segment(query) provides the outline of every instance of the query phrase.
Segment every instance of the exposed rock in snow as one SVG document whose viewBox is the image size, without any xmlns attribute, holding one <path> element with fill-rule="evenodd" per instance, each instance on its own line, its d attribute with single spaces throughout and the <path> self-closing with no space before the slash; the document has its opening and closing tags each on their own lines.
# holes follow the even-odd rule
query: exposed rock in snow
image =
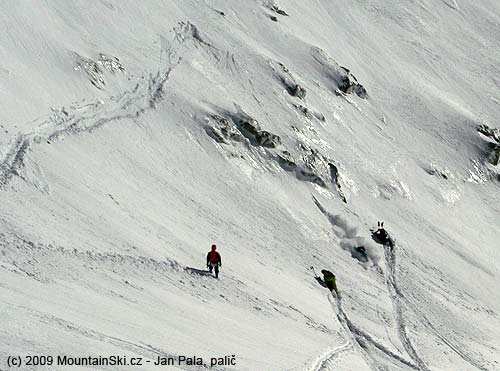
<svg viewBox="0 0 500 371">
<path fill-rule="evenodd" d="M 229 140 L 241 142 L 244 138 L 240 131 L 236 127 L 234 124 L 230 124 L 228 120 L 222 116 L 216 115 L 212 115 L 211 118 L 212 120 L 207 119 L 207 125 L 204 126 L 208 134 L 218 142 L 227 144 Z M 215 124 L 209 124 L 213 121 Z"/>
<path fill-rule="evenodd" d="M 329 184 L 333 185 L 341 198 L 344 202 L 348 202 L 341 188 L 339 172 L 336 166 L 316 149 L 310 147 L 306 144 L 298 141 L 297 147 L 290 150 L 295 154 L 295 158 L 288 149 L 267 153 L 269 159 L 274 159 L 282 168 L 288 172 L 292 172 L 298 179 L 316 184 L 324 188 L 329 188 Z M 229 144 L 230 141 L 241 142 L 246 138 L 251 145 L 258 146 L 272 150 L 282 145 L 282 140 L 279 136 L 268 131 L 262 130 L 258 121 L 242 111 L 236 114 L 226 113 L 228 118 L 218 115 L 210 115 L 206 120 L 204 127 L 207 134 L 219 143 Z"/>
<path fill-rule="evenodd" d="M 340 177 L 339 172 L 337 166 L 331 163 L 327 163 L 330 168 L 332 182 L 334 183 L 343 202 L 347 203 L 347 200 L 342 189 L 342 187 L 340 181 Z"/>
<path fill-rule="evenodd" d="M 267 0 L 264 4 L 265 7 L 278 14 L 284 16 L 288 16 L 288 14 L 278 6 L 275 2 L 271 0 Z"/>
<path fill-rule="evenodd" d="M 306 95 L 306 89 L 300 86 L 297 82 L 295 78 L 289 70 L 283 63 L 270 60 L 269 62 L 275 74 L 278 79 L 285 87 L 287 91 L 291 96 L 301 98 L 299 99 L 304 99 Z"/>
<path fill-rule="evenodd" d="M 289 152 L 285 150 L 280 153 L 277 154 L 277 158 L 279 163 L 283 168 L 284 169 L 288 171 L 294 171 L 297 169 L 297 165 L 295 161 Z"/>
<path fill-rule="evenodd" d="M 492 128 L 500 117 L 498 64 L 500 2 L 492 0 L 464 1 L 458 11 L 458 0 L 404 2 L 370 1 L 286 1 L 282 10 L 274 0 L 175 0 L 67 2 L 26 0 L 1 2 L 0 69 L 0 370 L 9 355 L 44 354 L 122 354 L 152 360 L 157 356 L 197 355 L 208 361 L 213 355 L 236 354 L 236 366 L 220 366 L 223 371 L 292 370 L 329 371 L 442 371 L 497 370 L 500 362 L 499 225 L 499 131 Z M 325 292 L 306 269 L 313 264 L 335 272 L 343 299 L 329 307 Z M 374 220 L 386 220 L 398 240 L 394 252 L 371 241 L 367 233 Z M 215 242 L 224 262 L 219 281 L 204 270 L 206 253 Z M 471 123 L 493 123 L 479 128 L 471 130 Z"/>
<path fill-rule="evenodd" d="M 500 143 L 500 130 L 497 128 L 491 128 L 487 125 L 485 124 L 481 124 L 477 129 L 479 133 L 480 133 L 493 140 L 498 143 Z"/>
<path fill-rule="evenodd" d="M 488 162 L 495 166 L 500 165 L 500 130 L 497 128 L 491 128 L 484 124 L 483 124 L 478 127 L 478 132 L 482 134 L 489 139 L 488 146 L 489 150 L 489 154 L 487 158 Z"/>
<path fill-rule="evenodd" d="M 251 141 L 254 145 L 258 145 L 269 148 L 275 148 L 281 144 L 281 139 L 279 136 L 264 130 L 261 130 L 260 125 L 257 120 L 254 119 L 246 114 L 242 112 L 235 115 L 232 118 L 238 128 L 243 135 Z"/>
<path fill-rule="evenodd" d="M 77 53 L 73 53 L 76 65 L 75 70 L 80 71 L 84 71 L 88 77 L 92 85 L 99 89 L 104 88 L 106 84 L 105 77 L 105 71 L 106 71 L 112 74 L 119 72 L 126 73 L 124 66 L 120 62 L 119 58 L 106 55 L 107 54 L 100 53 L 98 59 L 94 60 L 90 58 L 83 57 Z"/>
<path fill-rule="evenodd" d="M 325 116 L 322 113 L 314 111 L 303 105 L 299 104 L 293 104 L 293 107 L 303 114 L 306 118 L 310 119 L 311 118 L 315 118 L 321 122 L 325 122 L 326 120 Z"/>
<path fill-rule="evenodd" d="M 497 166 L 500 164 L 500 144 L 495 144 L 497 145 L 492 145 L 490 146 L 491 150 L 491 152 L 489 156 L 488 155 L 488 160 L 492 165 Z"/>
<path fill-rule="evenodd" d="M 275 148 L 281 144 L 281 139 L 279 136 L 264 130 L 258 133 L 256 137 L 257 142 L 262 146 L 265 147 L 271 148 Z"/>
<path fill-rule="evenodd" d="M 358 82 L 355 76 L 351 74 L 349 70 L 343 67 L 342 68 L 345 72 L 346 70 L 346 74 L 340 78 L 340 82 L 338 83 L 338 87 L 343 93 L 348 94 L 355 93 L 361 98 L 367 98 L 367 93 L 365 88 L 360 84 Z"/>
<path fill-rule="evenodd" d="M 444 179 L 448 179 L 453 178 L 453 176 L 450 171 L 449 169 L 441 167 L 432 162 L 425 166 L 424 169 L 428 174 L 438 176 Z"/>
<path fill-rule="evenodd" d="M 368 95 L 365 88 L 361 85 L 353 74 L 346 68 L 341 66 L 333 59 L 327 55 L 325 51 L 316 47 L 312 47 L 311 53 L 315 61 L 322 66 L 323 70 L 327 77 L 335 83 L 337 89 L 346 94 L 356 93 L 361 98 L 367 98 Z"/>
</svg>

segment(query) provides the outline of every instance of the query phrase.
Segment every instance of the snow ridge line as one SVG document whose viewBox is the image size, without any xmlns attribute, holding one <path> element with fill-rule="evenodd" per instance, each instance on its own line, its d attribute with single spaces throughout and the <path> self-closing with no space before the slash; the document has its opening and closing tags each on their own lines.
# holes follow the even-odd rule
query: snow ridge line
<svg viewBox="0 0 500 371">
<path fill-rule="evenodd" d="M 403 346 L 407 353 L 416 365 L 418 365 L 423 371 L 430 371 L 430 370 L 418 354 L 415 348 L 412 344 L 405 325 L 403 313 L 403 304 L 401 300 L 405 297 L 403 294 L 397 283 L 397 274 L 396 270 L 397 266 L 396 247 L 391 247 L 384 244 L 384 255 L 388 272 L 386 276 L 386 282 L 392 303 L 394 312 L 394 316 L 397 326 L 398 332 L 398 336 Z"/>
<path fill-rule="evenodd" d="M 337 317 L 339 321 L 349 332 L 352 336 L 355 341 L 359 344 L 361 348 L 365 348 L 364 343 L 370 344 L 376 348 L 383 353 L 402 364 L 411 368 L 417 371 L 421 371 L 421 369 L 415 364 L 405 359 L 399 355 L 393 352 L 383 345 L 378 342 L 370 335 L 361 329 L 351 322 L 346 314 L 342 308 L 341 300 L 337 298 L 337 302 L 335 303 L 330 300 L 333 309 L 338 308 L 338 313 L 336 310 Z"/>
</svg>

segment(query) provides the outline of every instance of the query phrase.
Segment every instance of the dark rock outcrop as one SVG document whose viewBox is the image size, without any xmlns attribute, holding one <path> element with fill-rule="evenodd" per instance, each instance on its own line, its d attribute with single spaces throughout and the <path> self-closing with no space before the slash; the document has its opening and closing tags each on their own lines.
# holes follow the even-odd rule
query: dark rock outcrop
<svg viewBox="0 0 500 371">
<path fill-rule="evenodd" d="M 496 128 L 491 128 L 485 124 L 481 124 L 483 125 L 478 126 L 477 131 L 482 134 L 491 139 L 497 143 L 500 143 L 500 129 Z"/>
<path fill-rule="evenodd" d="M 115 74 L 117 72 L 127 73 L 124 67 L 120 62 L 119 58 L 100 53 L 98 58 L 95 60 L 81 56 L 77 53 L 72 53 L 75 60 L 75 70 L 80 71 L 84 71 L 89 79 L 90 83 L 99 89 L 103 89 L 106 85 L 105 77 L 105 73 Z"/>
<path fill-rule="evenodd" d="M 279 145 L 281 144 L 281 138 L 277 135 L 274 134 L 267 131 L 261 131 L 256 135 L 256 139 L 258 144 L 264 147 L 271 148 L 275 148 Z"/>
<path fill-rule="evenodd" d="M 280 15 L 284 16 L 288 16 L 288 14 L 283 10 L 279 8 L 276 4 L 272 4 L 271 6 L 271 10 L 275 12 Z"/>
<path fill-rule="evenodd" d="M 423 166 L 423 168 L 429 175 L 437 176 L 447 180 L 452 177 L 453 177 L 450 171 L 446 168 L 442 168 L 437 165 L 433 163 Z"/>
<path fill-rule="evenodd" d="M 281 144 L 281 138 L 277 135 L 265 130 L 261 130 L 260 126 L 257 120 L 254 119 L 245 114 L 243 114 L 236 120 L 236 124 L 241 133 L 247 138 L 249 139 L 252 144 L 269 148 L 275 148 Z"/>
<path fill-rule="evenodd" d="M 346 68 L 341 66 L 321 49 L 314 46 L 311 51 L 312 56 L 321 67 L 321 72 L 325 74 L 329 80 L 332 80 L 336 85 L 336 89 L 343 94 L 351 94 L 353 93 L 364 99 L 368 97 L 367 92 L 363 85 L 361 85 L 353 74 Z"/>
<path fill-rule="evenodd" d="M 324 188 L 327 188 L 325 181 L 318 175 L 312 171 L 304 169 L 297 169 L 296 174 L 297 174 L 297 178 L 301 180 L 305 180 L 311 182 L 311 183 L 315 183 Z"/>
<path fill-rule="evenodd" d="M 489 156 L 488 157 L 488 163 L 489 161 L 492 165 L 497 166 L 500 164 L 500 144 L 495 144 L 497 145 L 490 145 L 491 151 Z"/>
<path fill-rule="evenodd" d="M 297 97 L 301 99 L 304 99 L 306 95 L 306 91 L 304 88 L 297 84 L 293 85 L 288 85 L 286 86 L 288 93 L 292 96 Z"/>
<path fill-rule="evenodd" d="M 207 119 L 207 124 L 203 126 L 208 135 L 218 142 L 228 144 L 232 141 L 240 142 L 244 140 L 244 138 L 248 139 L 251 145 L 269 148 L 275 148 L 281 144 L 281 138 L 277 135 L 265 130 L 261 130 L 259 122 L 244 113 L 234 114 L 227 114 L 228 118 L 218 115 L 210 115 Z"/>
<path fill-rule="evenodd" d="M 477 129 L 478 132 L 485 136 L 488 140 L 488 150 L 489 154 L 486 160 L 493 165 L 497 167 L 500 163 L 500 130 L 497 128 L 491 128 L 485 124 L 481 124 Z"/>
<path fill-rule="evenodd" d="M 287 151 L 284 151 L 280 154 L 277 157 L 279 165 L 286 171 L 295 173 L 296 177 L 300 180 L 302 180 L 317 184 L 324 188 L 328 188 L 327 184 L 325 180 L 328 176 L 325 163 L 326 159 L 317 151 L 308 147 L 303 144 L 299 144 L 298 149 L 298 156 L 297 160 L 293 158 L 291 154 Z"/>
<path fill-rule="evenodd" d="M 309 119 L 314 118 L 322 122 L 325 122 L 326 120 L 325 116 L 321 113 L 316 111 L 314 111 L 303 105 L 297 104 L 293 104 L 293 107 L 300 111 L 303 115 Z"/>
<path fill-rule="evenodd" d="M 266 151 L 250 152 L 249 156 L 264 156 L 269 160 L 274 161 L 284 170 L 295 175 L 297 179 L 313 183 L 325 188 L 331 188 L 330 184 L 334 185 L 343 201 L 347 202 L 342 190 L 337 167 L 317 150 L 308 146 L 300 141 L 293 150 L 294 156 L 287 150 L 276 150 L 282 143 L 280 136 L 261 129 L 259 122 L 241 110 L 240 112 L 233 114 L 226 111 L 224 115 L 211 115 L 206 119 L 205 130 L 209 136 L 219 143 L 229 144 L 233 142 L 248 142 L 251 146 L 264 148 Z"/>
<path fill-rule="evenodd" d="M 239 142 L 243 140 L 242 134 L 238 131 L 236 127 L 225 118 L 221 116 L 217 115 L 212 115 L 210 122 L 214 123 L 211 125 L 206 125 L 205 129 L 208 135 L 218 142 L 228 144 L 230 139 L 231 140 Z"/>
<path fill-rule="evenodd" d="M 257 137 L 261 131 L 260 128 L 258 121 L 247 116 L 241 118 L 239 118 L 236 123 L 238 127 L 244 136 L 253 141 L 256 141 Z"/>
<path fill-rule="evenodd" d="M 283 151 L 282 153 L 277 155 L 277 158 L 278 162 L 283 169 L 287 171 L 295 171 L 296 168 L 297 170 L 297 165 L 295 161 L 292 157 L 290 153 L 287 151 Z"/>
<path fill-rule="evenodd" d="M 282 63 L 273 60 L 269 60 L 269 63 L 274 72 L 275 75 L 285 88 L 289 95 L 303 100 L 306 96 L 306 89 L 299 84 L 297 82 L 295 78 L 288 68 Z"/>
<path fill-rule="evenodd" d="M 367 94 L 366 90 L 363 85 L 359 84 L 355 76 L 351 74 L 349 70 L 343 67 L 340 67 L 345 71 L 345 75 L 341 76 L 338 86 L 339 90 L 346 94 L 350 94 L 355 93 L 361 98 L 367 98 Z"/>
<path fill-rule="evenodd" d="M 271 0 L 270 0 L 266 2 L 268 3 L 264 3 L 263 6 L 276 13 L 283 16 L 288 16 L 288 15 L 284 10 L 280 9 L 278 5 Z"/>
<path fill-rule="evenodd" d="M 347 203 L 347 200 L 343 192 L 340 182 L 339 176 L 339 172 L 337 166 L 331 163 L 327 163 L 330 169 L 331 178 L 332 182 L 336 187 L 340 197 L 344 203 Z"/>
</svg>

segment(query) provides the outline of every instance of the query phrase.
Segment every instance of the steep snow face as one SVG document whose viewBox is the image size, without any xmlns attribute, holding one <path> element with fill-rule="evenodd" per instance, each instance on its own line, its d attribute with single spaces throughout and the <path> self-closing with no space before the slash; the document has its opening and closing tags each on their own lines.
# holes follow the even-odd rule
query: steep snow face
<svg viewBox="0 0 500 371">
<path fill-rule="evenodd" d="M 119 355 L 144 358 L 142 370 L 161 369 L 152 363 L 159 356 L 177 360 L 170 369 L 200 370 L 206 368 L 178 361 L 184 356 L 201 356 L 210 368 L 210 357 L 235 356 L 236 365 L 216 365 L 217 370 L 410 370 L 455 371 L 500 369 L 500 296 L 498 292 L 500 216 L 499 176 L 500 58 L 500 3 L 493 1 L 428 0 L 390 4 L 384 1 L 254 1 L 202 0 L 137 2 L 104 0 L 77 3 L 61 1 L 2 2 L 0 42 L 0 292 L 0 368 L 5 369 L 7 356 L 36 354 L 78 356 Z M 333 298 L 315 279 L 310 266 L 335 272 L 342 298 Z M 217 244 L 223 263 L 219 281 L 205 272 L 205 258 L 212 242 Z M 393 247 L 380 245 L 369 237 L 378 220 L 383 220 L 394 242 Z M 37 367 L 24 365 L 24 369 L 54 369 L 53 365 Z M 119 369 L 139 369 L 128 364 Z"/>
</svg>

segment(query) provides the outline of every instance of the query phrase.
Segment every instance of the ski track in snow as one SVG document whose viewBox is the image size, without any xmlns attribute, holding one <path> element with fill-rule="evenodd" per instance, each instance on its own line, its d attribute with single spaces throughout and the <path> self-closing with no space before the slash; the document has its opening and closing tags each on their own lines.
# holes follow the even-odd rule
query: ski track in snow
<svg viewBox="0 0 500 371">
<path fill-rule="evenodd" d="M 178 360 L 179 356 L 154 347 L 149 344 L 140 342 L 136 343 L 109 335 L 102 332 L 80 326 L 76 324 L 58 317 L 33 310 L 26 307 L 16 306 L 19 310 L 24 312 L 29 316 L 35 317 L 37 321 L 57 328 L 63 331 L 79 335 L 89 339 L 110 344 L 116 347 L 150 359 L 155 359 L 158 357 L 172 358 Z M 193 371 L 206 370 L 206 367 L 194 365 L 193 366 L 185 365 L 178 365 L 177 368 Z M 225 367 L 218 367 L 219 370 L 229 370 Z"/>
<path fill-rule="evenodd" d="M 100 101 L 84 104 L 78 107 L 72 105 L 69 110 L 63 108 L 59 110 L 53 109 L 50 117 L 32 121 L 36 128 L 32 131 L 18 134 L 16 138 L 10 141 L 6 151 L 0 154 L 0 188 L 5 187 L 14 176 L 24 177 L 20 169 L 25 165 L 24 161 L 33 143 L 50 142 L 66 135 L 74 135 L 85 132 L 90 132 L 108 123 L 125 119 L 136 119 L 149 110 L 153 110 L 165 97 L 165 87 L 173 71 L 181 62 L 184 54 L 188 49 L 195 50 L 201 48 L 214 62 L 217 66 L 229 70 L 234 74 L 239 70 L 233 53 L 219 50 L 202 36 L 197 27 L 189 22 L 179 22 L 178 26 L 173 28 L 174 36 L 172 44 L 161 36 L 160 64 L 156 75 L 150 74 L 146 85 L 144 77 L 140 78 L 133 89 L 116 96 L 112 96 L 106 101 Z M 190 46 L 185 44 L 191 42 Z"/>
<path fill-rule="evenodd" d="M 219 299 L 222 303 L 231 300 L 232 305 L 245 308 L 260 307 L 263 313 L 279 311 L 284 317 L 295 318 L 302 318 L 309 321 L 309 326 L 316 328 L 322 326 L 293 307 L 269 298 L 257 298 L 255 294 L 249 294 L 247 286 L 235 276 L 224 274 L 228 281 L 233 283 L 226 287 L 221 287 L 218 280 L 208 277 L 200 277 L 195 268 L 188 268 L 176 261 L 165 257 L 155 258 L 146 256 L 73 249 L 33 242 L 19 235 L 5 235 L 0 232 L 0 251 L 5 251 L 0 262 L 0 267 L 14 274 L 27 277 L 41 284 L 50 285 L 60 281 L 68 282 L 100 295 L 105 295 L 134 306 L 140 303 L 134 293 L 147 296 L 146 283 L 173 292 L 173 290 L 185 291 L 187 287 L 201 286 L 201 290 L 196 293 L 196 299 L 205 304 L 213 299 L 213 291 L 216 287 L 221 294 Z M 34 317 L 34 322 L 42 322 L 59 330 L 102 343 L 108 343 L 125 350 L 153 358 L 158 355 L 178 357 L 174 354 L 151 346 L 140 341 L 132 342 L 105 334 L 100 331 L 66 319 L 7 302 L 7 305 L 24 310 L 27 316 Z M 100 278 L 106 277 L 113 285 L 102 285 L 87 281 L 82 277 L 87 277 L 89 272 L 100 282 Z M 351 348 L 347 345 L 347 350 L 342 347 L 326 354 L 323 358 L 337 356 Z M 206 368 L 190 367 L 186 370 L 201 370 Z M 228 299 L 232 292 L 237 298 Z M 230 370 L 221 366 L 217 370 Z M 6 250 L 6 246 L 14 247 Z M 322 364 L 320 360 L 315 364 Z"/>
<path fill-rule="evenodd" d="M 417 306 L 413 305 L 409 308 L 422 320 L 422 323 L 445 345 L 463 360 L 473 366 L 480 370 L 485 371 L 490 371 L 479 363 L 480 362 L 464 352 L 450 342 L 432 323 L 424 313 L 417 309 Z"/>
<path fill-rule="evenodd" d="M 418 313 L 423 320 L 424 325 L 430 329 L 445 345 L 466 362 L 475 367 L 483 371 L 490 371 L 483 366 L 476 360 L 459 349 L 449 341 L 446 337 L 441 334 L 423 313 Z"/>
<path fill-rule="evenodd" d="M 337 298 L 336 306 L 328 297 L 330 301 L 339 321 L 346 332 L 350 334 L 354 342 L 358 344 L 362 354 L 368 353 L 364 348 L 369 344 L 375 348 L 399 363 L 417 371 L 430 371 L 418 356 L 410 341 L 403 323 L 402 322 L 402 312 L 401 307 L 398 302 L 395 308 L 399 308 L 395 317 L 398 327 L 399 336 L 412 362 L 409 361 L 391 351 L 386 347 L 375 340 L 372 336 L 365 332 L 350 321 L 347 315 L 342 309 L 341 300 Z M 357 235 L 357 229 L 345 220 L 339 216 L 334 216 L 325 209 L 317 199 L 313 198 L 316 205 L 320 210 L 329 220 L 332 225 L 340 228 L 348 235 Z M 386 280 L 389 287 L 389 292 L 395 291 L 397 293 L 401 293 L 395 283 L 395 256 L 394 253 L 391 260 L 386 255 L 386 262 L 391 269 Z M 365 357 L 371 368 L 378 370 L 377 366 L 373 365 L 374 361 L 368 354 L 369 358 Z M 394 304 L 395 299 L 392 299 Z"/>
<path fill-rule="evenodd" d="M 37 129 L 24 133 L 20 133 L 11 141 L 4 153 L 0 153 L 0 188 L 5 187 L 14 176 L 24 177 L 21 172 L 26 156 L 34 143 L 40 143 L 45 141 L 49 143 L 65 135 L 74 135 L 86 132 L 90 132 L 108 123 L 125 119 L 135 119 L 149 110 L 155 109 L 157 104 L 165 99 L 165 87 L 173 71 L 182 61 L 182 52 L 183 44 L 188 40 L 192 40 L 196 48 L 200 44 L 214 53 L 215 47 L 207 43 L 203 43 L 196 27 L 187 22 L 187 26 L 181 22 L 181 31 L 174 27 L 175 35 L 174 40 L 179 44 L 174 47 L 166 40 L 162 38 L 160 65 L 155 77 L 151 73 L 146 85 L 144 77 L 138 81 L 133 89 L 116 96 L 112 96 L 106 101 L 98 101 L 77 106 L 71 106 L 69 110 L 63 107 L 59 110 L 53 109 L 50 117 L 32 121 Z"/>
<path fill-rule="evenodd" d="M 387 268 L 386 274 L 386 285 L 392 303 L 394 315 L 394 319 L 396 323 L 398 336 L 400 341 L 411 360 L 411 362 L 392 352 L 385 347 L 374 340 L 371 336 L 360 329 L 350 321 L 341 306 L 341 301 L 337 300 L 338 311 L 337 316 L 339 321 L 347 331 L 351 333 L 352 337 L 356 342 L 363 341 L 369 343 L 379 350 L 403 364 L 419 371 L 431 371 L 424 361 L 419 355 L 416 349 L 412 343 L 408 333 L 403 314 L 405 309 L 413 311 L 422 320 L 424 325 L 430 329 L 442 342 L 467 363 L 483 371 L 488 371 L 477 361 L 456 347 L 441 334 L 432 324 L 423 313 L 419 312 L 414 305 L 409 305 L 404 294 L 398 284 L 397 279 L 397 262 L 396 245 L 392 248 L 384 244 L 384 257 Z M 316 204 L 324 214 L 328 217 L 331 223 L 332 215 L 315 199 Z M 341 226 L 343 230 L 348 230 L 351 226 L 346 224 Z M 321 364 L 324 364 L 328 360 L 327 356 Z M 321 367 L 316 369 L 321 371 Z M 332 223 L 334 226 L 338 223 Z"/>
<path fill-rule="evenodd" d="M 0 189 L 7 187 L 15 177 L 25 179 L 30 176 L 25 172 L 31 149 L 37 144 L 50 143 L 66 136 L 90 133 L 102 126 L 122 120 L 134 120 L 157 107 L 165 98 L 167 85 L 173 71 L 181 62 L 180 51 L 187 42 L 206 53 L 219 66 L 235 74 L 239 68 L 233 54 L 220 50 L 190 22 L 182 22 L 174 30 L 174 47 L 162 38 L 161 54 L 166 59 L 161 59 L 158 71 L 147 78 L 137 78 L 135 87 L 114 96 L 108 96 L 105 100 L 73 104 L 70 108 L 53 109 L 51 115 L 35 120 L 30 131 L 18 133 L 0 147 Z M 364 330 L 352 322 L 343 307 L 342 299 L 329 294 L 328 299 L 347 341 L 334 349 L 330 348 L 316 358 L 306 371 L 328 371 L 337 369 L 335 361 L 344 354 L 358 352 L 372 371 L 380 371 L 389 369 L 378 358 L 388 359 L 401 370 L 431 371 L 427 363 L 437 362 L 413 344 L 408 325 L 416 324 L 428 329 L 431 334 L 454 354 L 468 364 L 482 371 L 488 371 L 474 351 L 455 341 L 439 326 L 437 321 L 431 322 L 432 314 L 420 308 L 403 286 L 398 283 L 398 246 L 384 246 L 384 257 L 386 265 L 385 278 L 386 289 L 392 304 L 392 312 L 399 340 L 404 350 L 394 344 L 395 352 Z M 38 244 L 23 240 L 21 246 L 3 255 L 0 266 L 16 274 L 22 274 L 42 283 L 49 283 L 59 275 L 67 274 L 69 281 L 89 267 L 93 269 L 106 268 L 116 269 L 120 272 L 134 272 L 135 277 L 164 285 L 166 281 L 176 288 L 183 289 L 184 283 L 173 282 L 172 272 L 180 272 L 189 278 L 190 273 L 182 272 L 185 268 L 175 260 L 163 260 L 140 256 L 79 250 Z M 148 357 L 160 356 L 178 358 L 176 355 L 142 342 L 132 342 L 53 315 L 40 312 L 35 309 L 11 304 L 39 322 L 65 332 L 110 345 Z M 333 216 L 317 202 L 318 207 L 345 236 L 338 237 L 345 240 L 359 238 L 350 223 L 341 224 L 332 222 Z M 369 117 L 349 95 L 338 94 L 366 117 Z M 456 11 L 460 10 L 457 0 L 441 0 L 445 6 Z M 258 92 L 255 88 L 253 97 L 264 111 L 265 107 L 258 98 Z M 201 370 L 206 368 L 194 366 L 183 366 L 188 370 Z M 416 314 L 415 323 L 407 316 L 408 312 Z M 44 178 L 40 168 L 35 178 Z M 104 275 L 110 273 L 105 269 L 96 273 Z M 139 291 L 141 287 L 124 282 Z M 135 300 L 132 296 L 123 300 Z M 386 328 L 387 338 L 392 341 Z M 219 366 L 217 370 L 228 370 Z M 75 260 L 78 264 L 68 265 Z M 5 242 L 0 239 L 0 247 Z M 12 260 L 6 264 L 7 258 Z M 470 264 L 478 264 L 471 260 Z"/>
<path fill-rule="evenodd" d="M 312 366 L 306 370 L 308 371 L 317 371 L 328 370 L 329 365 L 338 357 L 343 353 L 350 351 L 353 347 L 353 343 L 350 341 L 345 344 L 337 348 L 328 351 L 322 355 L 318 357 Z"/>
<path fill-rule="evenodd" d="M 433 332 L 438 339 L 467 363 L 483 371 L 488 371 L 479 362 L 463 352 L 455 346 L 439 332 L 427 317 L 427 316 L 418 310 L 417 306 L 409 303 L 405 305 L 404 301 L 408 301 L 404 295 L 397 282 L 397 266 L 396 245 L 392 249 L 388 246 L 384 246 L 386 264 L 388 271 L 386 278 L 387 287 L 389 291 L 394 310 L 394 315 L 397 325 L 399 338 L 409 356 L 422 370 L 431 371 L 420 357 L 412 344 L 404 322 L 403 311 L 405 307 L 415 313 L 425 326 Z"/>
<path fill-rule="evenodd" d="M 337 299 L 336 302 L 332 301 L 329 295 L 330 302 L 337 315 L 338 320 L 344 328 L 358 345 L 362 352 L 366 354 L 371 367 L 377 370 L 379 369 L 374 363 L 373 359 L 370 355 L 368 351 L 364 350 L 366 347 L 370 345 L 401 365 L 418 371 L 422 370 L 418 366 L 411 362 L 396 354 L 377 341 L 370 335 L 351 322 L 347 315 L 342 308 L 342 304 L 341 299 Z"/>
<path fill-rule="evenodd" d="M 387 268 L 386 281 L 387 286 L 393 306 L 394 316 L 397 326 L 399 339 L 407 353 L 415 364 L 418 365 L 421 370 L 430 371 L 430 370 L 425 363 L 420 357 L 412 344 L 405 325 L 403 314 L 403 305 L 402 300 L 404 296 L 397 283 L 397 275 L 396 268 L 397 270 L 396 257 L 396 245 L 392 249 L 390 246 L 384 245 L 384 254 Z"/>
<path fill-rule="evenodd" d="M 33 144 L 45 141 L 50 142 L 66 135 L 73 135 L 85 132 L 91 132 L 101 126 L 114 121 L 137 118 L 147 110 L 155 108 L 154 104 L 160 101 L 164 87 L 174 67 L 170 67 L 165 73 L 158 72 L 156 77 L 150 79 L 147 93 L 140 93 L 139 90 L 146 88 L 139 83 L 131 90 L 117 97 L 111 97 L 108 102 L 98 102 L 68 111 L 64 109 L 54 111 L 53 115 L 39 123 L 36 130 L 26 133 L 19 134 L 9 149 L 0 161 L 0 187 L 6 186 L 14 175 L 22 177 L 21 169 L 28 153 Z"/>
<path fill-rule="evenodd" d="M 125 349 L 144 356 L 151 356 L 151 353 L 165 357 L 174 356 L 164 351 L 154 348 L 149 345 L 137 344 L 105 334 L 101 332 L 79 326 L 76 324 L 55 316 L 34 311 L 27 308 L 20 307 L 19 310 L 29 311 L 30 315 L 37 317 L 40 322 L 45 323 L 71 333 L 76 333 L 90 339 L 98 340 L 109 343 L 118 347 L 118 348 Z"/>
</svg>

